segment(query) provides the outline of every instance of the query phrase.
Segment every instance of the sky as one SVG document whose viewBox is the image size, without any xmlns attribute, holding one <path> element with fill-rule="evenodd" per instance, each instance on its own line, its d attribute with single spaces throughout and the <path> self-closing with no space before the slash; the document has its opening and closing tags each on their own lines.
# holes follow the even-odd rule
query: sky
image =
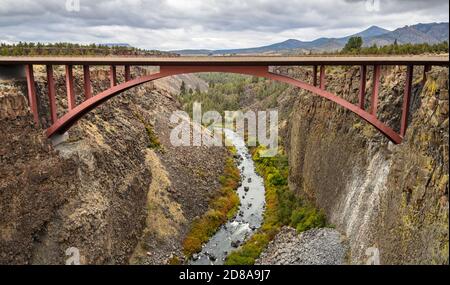
<svg viewBox="0 0 450 285">
<path fill-rule="evenodd" d="M 401 27 L 418 23 L 449 22 L 449 0 L 443 0 L 275 0 L 95 0 L 0 0 L 0 42 L 12 43 L 20 41 L 47 42 L 106 43 L 127 43 L 133 46 L 148 49 L 171 50 L 190 48 L 220 49 L 262 46 L 290 39 L 311 40 L 321 37 L 338 37 L 350 35 L 375 25 L 391 30 Z"/>
</svg>

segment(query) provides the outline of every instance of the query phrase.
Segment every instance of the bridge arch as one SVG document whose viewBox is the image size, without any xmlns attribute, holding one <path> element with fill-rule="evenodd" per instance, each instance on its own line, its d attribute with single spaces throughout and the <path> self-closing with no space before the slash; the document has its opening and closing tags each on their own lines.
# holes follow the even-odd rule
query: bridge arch
<svg viewBox="0 0 450 285">
<path fill-rule="evenodd" d="M 91 97 L 69 111 L 46 130 L 47 137 L 50 137 L 56 134 L 62 134 L 87 113 L 103 103 L 127 90 L 142 84 L 166 77 L 183 74 L 205 72 L 215 72 L 234 73 L 261 77 L 289 84 L 304 89 L 329 100 L 349 110 L 373 126 L 390 140 L 396 144 L 401 143 L 402 137 L 391 128 L 382 122 L 374 115 L 336 95 L 323 89 L 296 79 L 282 75 L 269 72 L 268 66 L 160 66 L 160 72 L 130 80 L 112 87 L 102 92 L 95 96 Z"/>
</svg>

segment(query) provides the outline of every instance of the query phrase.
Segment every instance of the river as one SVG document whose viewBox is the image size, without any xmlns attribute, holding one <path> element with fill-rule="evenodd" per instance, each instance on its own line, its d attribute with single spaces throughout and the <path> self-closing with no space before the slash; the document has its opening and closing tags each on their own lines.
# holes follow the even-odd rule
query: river
<svg viewBox="0 0 450 285">
<path fill-rule="evenodd" d="M 200 253 L 194 255 L 188 264 L 197 265 L 222 265 L 226 257 L 231 251 L 235 250 L 261 226 L 263 219 L 263 214 L 265 206 L 265 191 L 263 179 L 256 173 L 253 160 L 243 138 L 231 130 L 225 129 L 224 132 L 226 137 L 236 148 L 238 157 L 237 162 L 240 173 L 242 184 L 237 190 L 240 200 L 240 207 L 237 215 L 220 228 L 217 232 L 203 247 Z"/>
</svg>

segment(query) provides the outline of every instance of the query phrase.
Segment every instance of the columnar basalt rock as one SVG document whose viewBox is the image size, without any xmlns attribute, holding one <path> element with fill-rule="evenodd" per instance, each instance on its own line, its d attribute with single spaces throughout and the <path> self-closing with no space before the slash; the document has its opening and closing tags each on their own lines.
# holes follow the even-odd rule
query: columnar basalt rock
<svg viewBox="0 0 450 285">
<path fill-rule="evenodd" d="M 374 129 L 339 107 L 300 91 L 299 97 L 288 120 L 287 147 L 290 165 L 290 186 L 325 210 L 331 222 L 341 231 L 347 234 L 352 251 L 351 263 L 365 263 L 367 259 L 366 250 L 371 247 L 379 250 L 381 263 L 387 264 L 448 263 L 448 69 L 434 67 L 424 88 L 420 83 L 420 73 L 414 79 L 413 94 L 409 126 L 404 143 L 394 146 L 376 133 Z M 389 115 L 401 106 L 404 77 L 396 67 L 382 70 L 379 112 L 380 118 L 393 118 L 389 123 L 392 127 L 399 126 L 399 117 Z M 356 69 L 330 71 L 327 77 L 327 88 L 351 100 L 356 100 L 357 92 Z M 370 93 L 371 81 L 369 73 L 368 95 Z"/>
</svg>

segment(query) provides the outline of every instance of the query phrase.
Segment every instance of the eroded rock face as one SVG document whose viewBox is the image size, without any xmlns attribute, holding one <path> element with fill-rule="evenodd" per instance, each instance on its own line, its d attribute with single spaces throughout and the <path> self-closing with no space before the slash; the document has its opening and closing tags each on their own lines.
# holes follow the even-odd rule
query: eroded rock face
<svg viewBox="0 0 450 285">
<path fill-rule="evenodd" d="M 80 250 L 81 263 L 125 263 L 143 229 L 145 216 L 146 196 L 151 177 L 151 171 L 143 166 L 145 160 L 140 149 L 145 147 L 145 136 L 139 136 L 141 140 L 128 137 L 115 139 L 111 136 L 105 136 L 102 130 L 116 122 L 101 124 L 101 120 L 88 120 L 75 127 L 70 141 L 66 143 L 57 151 L 52 147 L 50 142 L 43 134 L 43 130 L 34 126 L 32 118 L 28 115 L 2 120 L 2 155 L 2 174 L 7 173 L 7 177 L 2 177 L 2 216 L 1 263 L 13 263 L 64 264 L 67 257 L 64 252 L 70 247 L 76 247 Z M 9 94 L 9 96 L 23 96 L 23 94 Z M 78 140 L 76 134 L 84 137 Z M 135 148 L 136 144 L 142 148 Z"/>
<path fill-rule="evenodd" d="M 24 86 L 23 82 L 5 81 L 0 80 L 0 120 L 11 119 L 22 116 L 26 116 L 28 113 L 27 103 Z M 20 94 L 23 96 L 18 96 Z"/>
<path fill-rule="evenodd" d="M 41 129 L 37 128 L 32 124 L 33 119 L 26 109 L 17 108 L 23 105 L 22 93 L 11 93 L 7 95 L 15 98 L 10 102 L 22 102 L 13 107 L 14 112 L 8 112 L 14 119 L 4 118 L 0 120 L 0 239 L 0 264 L 28 264 L 33 262 L 35 246 L 44 240 L 48 234 L 47 229 L 52 221 L 57 218 L 59 212 L 68 199 L 74 198 L 75 192 L 74 182 L 77 168 L 75 161 L 61 159 L 53 149 L 50 143 L 44 136 Z M 61 256 L 63 252 L 48 253 Z"/>
<path fill-rule="evenodd" d="M 378 241 L 383 251 L 382 260 L 391 263 L 398 263 L 403 262 L 415 264 L 449 264 L 449 258 L 449 204 L 448 200 L 449 180 L 449 168 L 448 157 L 449 142 L 448 123 L 449 119 L 448 82 L 448 73 L 443 70 L 435 70 L 429 74 L 429 79 L 420 95 L 421 107 L 415 112 L 404 143 L 393 148 L 391 160 L 392 164 L 386 184 L 387 190 L 381 200 L 381 224 L 378 231 Z"/>
<path fill-rule="evenodd" d="M 290 169 L 290 186 L 325 210 L 330 220 L 338 229 L 347 234 L 350 243 L 352 263 L 367 263 L 366 249 L 371 248 L 379 249 L 381 263 L 387 264 L 448 263 L 448 69 L 435 68 L 429 74 L 429 79 L 424 89 L 419 83 L 413 87 L 413 101 L 410 118 L 411 122 L 404 143 L 396 146 L 389 142 L 372 127 L 341 107 L 306 92 L 301 93 L 289 119 L 289 129 L 287 139 Z M 398 130 L 405 74 L 396 68 L 385 68 L 383 72 L 379 111 L 380 119 Z M 328 70 L 327 89 L 352 102 L 357 102 L 358 76 L 357 69 Z M 421 75 L 418 71 L 414 82 L 419 82 Z M 371 92 L 371 81 L 367 92 Z"/>
<path fill-rule="evenodd" d="M 43 134 L 43 130 L 34 126 L 24 96 L 25 85 L 18 83 L 20 92 L 2 92 L 1 99 L 8 96 L 8 115 L 2 114 L 0 140 L 1 163 L 0 168 L 0 207 L 2 214 L 0 218 L 0 264 L 64 264 L 68 258 L 65 251 L 73 246 L 79 250 L 82 264 L 125 264 L 130 262 L 158 264 L 165 263 L 171 254 L 181 253 L 181 241 L 191 220 L 206 210 L 209 200 L 219 188 L 218 177 L 222 174 L 226 152 L 225 148 L 174 148 L 169 141 L 170 130 L 174 127 L 168 119 L 178 105 L 173 95 L 151 84 L 137 87 L 109 101 L 86 116 L 70 129 L 68 139 L 54 148 Z M 44 71 L 38 67 L 35 71 L 40 102 L 39 110 L 43 114 L 48 114 Z M 62 115 L 67 103 L 64 93 L 64 70 L 55 69 L 58 104 L 58 115 Z M 109 83 L 106 70 L 92 70 L 94 94 L 108 88 Z M 81 70 L 76 69 L 75 90 L 78 104 L 82 99 Z M 155 148 L 153 139 L 148 136 L 148 128 L 152 129 L 161 147 Z M 49 125 L 49 118 L 45 116 L 41 123 L 44 127 Z M 171 80 L 166 80 L 162 85 L 171 86 Z M 123 74 L 119 74 L 119 80 L 123 80 Z M 9 88 L 1 90 L 16 90 Z"/>
</svg>

